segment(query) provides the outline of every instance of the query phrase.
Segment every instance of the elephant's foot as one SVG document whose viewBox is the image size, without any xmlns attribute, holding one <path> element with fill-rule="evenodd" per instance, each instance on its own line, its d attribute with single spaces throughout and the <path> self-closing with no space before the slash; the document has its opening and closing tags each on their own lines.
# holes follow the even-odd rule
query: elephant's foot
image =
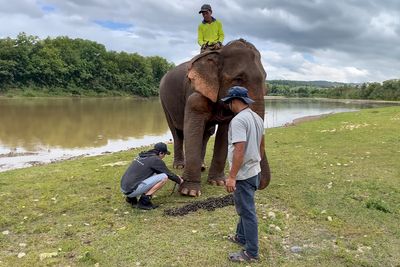
<svg viewBox="0 0 400 267">
<path fill-rule="evenodd" d="M 173 167 L 175 169 L 184 169 L 184 167 L 185 165 L 183 160 L 174 160 Z"/>
<path fill-rule="evenodd" d="M 216 186 L 224 186 L 225 184 L 225 180 L 226 178 L 224 174 L 223 175 L 215 176 L 209 176 L 207 181 L 208 181 L 209 184 Z"/>
<path fill-rule="evenodd" d="M 185 181 L 180 185 L 179 190 L 180 194 L 186 196 L 197 197 L 201 195 L 200 186 L 201 188 L 200 182 L 197 182 Z"/>
<path fill-rule="evenodd" d="M 216 180 L 218 181 L 214 180 L 208 180 L 208 183 L 214 186 L 223 186 L 225 185 L 225 181 L 223 180 Z"/>
</svg>

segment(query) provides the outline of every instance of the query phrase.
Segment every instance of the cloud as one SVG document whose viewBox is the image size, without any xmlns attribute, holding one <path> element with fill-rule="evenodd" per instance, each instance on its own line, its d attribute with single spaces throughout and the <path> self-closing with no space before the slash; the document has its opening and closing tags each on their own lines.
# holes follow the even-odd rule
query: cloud
<svg viewBox="0 0 400 267">
<path fill-rule="evenodd" d="M 400 0 L 356 0 L 340 1 L 318 0 L 303 1 L 283 0 L 215 0 L 209 2 L 213 8 L 213 15 L 223 23 L 227 41 L 243 37 L 254 44 L 261 51 L 263 62 L 270 79 L 324 80 L 348 82 L 379 81 L 400 77 Z M 203 2 L 198 0 L 189 1 L 175 0 L 166 1 L 156 0 L 138 0 L 134 1 L 118 0 L 16 0 L 12 1 L 0 0 L 0 35 L 14 37 L 21 31 L 41 37 L 65 35 L 75 38 L 83 38 L 93 40 L 103 44 L 110 50 L 134 52 L 147 56 L 160 55 L 177 64 L 189 59 L 200 51 L 197 42 L 197 26 L 202 19 L 198 11 Z"/>
</svg>

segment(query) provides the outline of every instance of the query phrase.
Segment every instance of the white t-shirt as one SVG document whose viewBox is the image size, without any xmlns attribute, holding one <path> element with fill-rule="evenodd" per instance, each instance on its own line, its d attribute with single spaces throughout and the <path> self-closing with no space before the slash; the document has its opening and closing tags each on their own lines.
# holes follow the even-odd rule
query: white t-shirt
<svg viewBox="0 0 400 267">
<path fill-rule="evenodd" d="M 228 160 L 230 167 L 232 167 L 232 163 L 234 144 L 238 142 L 246 142 L 245 147 L 245 152 L 242 165 L 237 175 L 236 180 L 244 180 L 252 177 L 258 174 L 261 170 L 260 163 L 261 159 L 260 152 L 260 148 L 262 137 L 264 133 L 264 126 L 262 118 L 257 113 L 253 112 L 250 108 L 246 108 L 237 114 L 230 122 L 228 136 Z"/>
</svg>

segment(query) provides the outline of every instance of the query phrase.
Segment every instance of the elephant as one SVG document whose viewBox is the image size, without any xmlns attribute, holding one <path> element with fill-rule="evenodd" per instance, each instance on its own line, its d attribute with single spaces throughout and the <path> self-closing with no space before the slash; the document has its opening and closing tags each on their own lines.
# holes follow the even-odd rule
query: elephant
<svg viewBox="0 0 400 267">
<path fill-rule="evenodd" d="M 224 185 L 225 177 L 224 171 L 227 156 L 229 123 L 234 115 L 226 104 L 219 100 L 226 95 L 230 87 L 237 85 L 248 88 L 249 95 L 255 102 L 249 107 L 264 119 L 265 110 L 264 97 L 266 90 L 266 73 L 262 65 L 260 53 L 253 44 L 243 39 L 239 39 L 227 43 L 222 49 L 202 53 L 196 56 L 189 61 L 181 64 L 166 73 L 160 81 L 160 99 L 174 142 L 174 155 L 173 168 L 184 168 L 182 177 L 184 181 L 179 188 L 180 194 L 195 197 L 201 195 L 201 171 L 205 169 L 204 160 L 208 139 L 216 132 L 214 149 L 211 163 L 208 174 L 208 183 L 215 185 Z M 259 189 L 263 189 L 268 186 L 271 178 L 268 160 L 264 149 L 261 162 L 261 176 Z M 264 137 L 261 144 L 264 148 Z"/>
</svg>

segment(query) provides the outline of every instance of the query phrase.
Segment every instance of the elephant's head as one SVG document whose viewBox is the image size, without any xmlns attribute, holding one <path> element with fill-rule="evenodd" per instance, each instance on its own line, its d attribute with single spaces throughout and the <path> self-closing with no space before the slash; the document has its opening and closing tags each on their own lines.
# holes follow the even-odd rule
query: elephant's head
<svg viewBox="0 0 400 267">
<path fill-rule="evenodd" d="M 215 103 L 227 94 L 228 89 L 233 86 L 238 85 L 245 87 L 249 90 L 249 96 L 257 102 L 250 107 L 264 119 L 264 96 L 266 92 L 265 79 L 266 81 L 266 73 L 261 63 L 261 56 L 257 49 L 251 44 L 242 39 L 240 39 L 229 43 L 220 50 L 207 52 L 199 55 L 192 59 L 189 66 L 188 77 L 194 90 L 200 93 Z"/>
<path fill-rule="evenodd" d="M 206 97 L 214 103 L 218 102 L 222 97 L 226 96 L 230 87 L 238 85 L 248 88 L 249 96 L 256 102 L 250 106 L 258 115 L 264 119 L 265 108 L 264 103 L 264 96 L 266 93 L 265 79 L 266 81 L 266 73 L 262 65 L 259 51 L 250 43 L 242 39 L 231 42 L 224 46 L 221 50 L 202 53 L 191 60 L 188 71 L 188 77 L 194 90 Z M 264 166 L 263 171 L 263 178 L 260 187 L 263 188 L 267 186 L 270 178 L 269 169 Z M 265 162 L 260 163 L 268 166 L 266 160 L 266 156 L 264 155 Z"/>
</svg>

